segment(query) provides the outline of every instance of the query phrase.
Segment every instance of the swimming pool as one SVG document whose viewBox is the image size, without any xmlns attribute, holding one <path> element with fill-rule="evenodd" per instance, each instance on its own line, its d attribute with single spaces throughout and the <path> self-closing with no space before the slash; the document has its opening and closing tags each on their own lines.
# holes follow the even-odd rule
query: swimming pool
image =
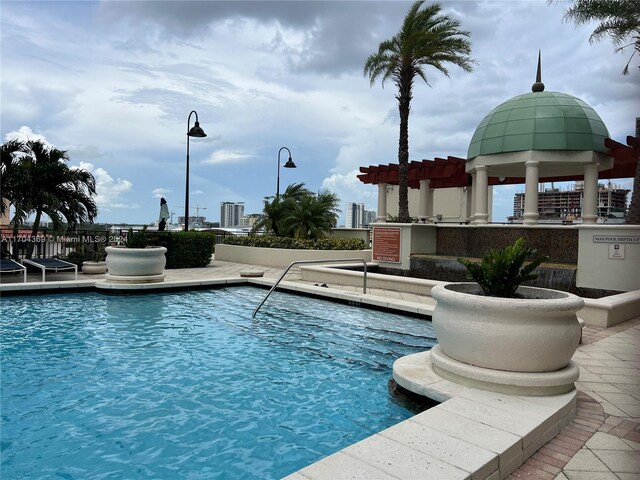
<svg viewBox="0 0 640 480">
<path fill-rule="evenodd" d="M 251 287 L 229 289 L 113 297 L 96 293 L 11 297 L 1 299 L 1 393 L 2 425 L 0 477 L 5 478 L 188 478 L 192 479 L 279 478 L 414 414 L 410 407 L 388 393 L 392 362 L 398 357 L 430 348 L 436 341 L 429 321 L 275 292 L 253 321 L 250 313 L 266 291 Z"/>
</svg>

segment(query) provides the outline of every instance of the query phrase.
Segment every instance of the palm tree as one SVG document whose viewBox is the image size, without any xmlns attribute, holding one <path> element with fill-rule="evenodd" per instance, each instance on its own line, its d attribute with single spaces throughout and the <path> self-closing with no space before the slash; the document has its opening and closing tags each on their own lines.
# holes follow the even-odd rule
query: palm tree
<svg viewBox="0 0 640 480">
<path fill-rule="evenodd" d="M 84 170 L 69 167 L 66 163 L 69 159 L 67 152 L 46 145 L 40 141 L 29 141 L 24 145 L 26 154 L 12 164 L 12 175 L 6 187 L 8 200 L 15 205 L 15 213 L 12 222 L 15 230 L 17 226 L 25 222 L 30 215 L 35 214 L 32 230 L 32 237 L 36 237 L 43 213 L 50 217 L 55 231 L 62 231 L 65 221 L 68 228 L 73 228 L 83 222 L 92 222 L 97 214 L 97 206 L 93 198 L 96 194 L 95 180 L 92 174 Z M 35 243 L 30 241 L 27 251 L 27 258 L 31 258 Z M 3 170 L 6 166 L 4 155 L 3 156 Z"/>
<path fill-rule="evenodd" d="M 380 43 L 378 52 L 369 56 L 364 64 L 364 74 L 369 77 L 372 86 L 377 78 L 381 76 L 383 87 L 386 80 L 392 79 L 398 90 L 396 97 L 398 101 L 400 120 L 399 149 L 398 153 L 399 169 L 399 210 L 398 221 L 403 222 L 410 222 L 408 207 L 408 161 L 409 157 L 408 134 L 408 123 L 414 80 L 417 75 L 429 85 L 426 69 L 429 65 L 449 77 L 449 72 L 445 64 L 450 63 L 459 67 L 468 72 L 472 70 L 474 61 L 470 58 L 471 44 L 467 38 L 471 33 L 459 29 L 460 21 L 440 14 L 442 7 L 438 2 L 422 9 L 423 0 L 416 1 L 407 13 L 400 31 L 393 37 Z"/>
<path fill-rule="evenodd" d="M 266 197 L 264 200 L 263 212 L 254 225 L 252 230 L 254 233 L 262 229 L 267 233 L 271 233 L 277 236 L 288 236 L 285 227 L 282 223 L 282 221 L 291 205 L 297 203 L 303 198 L 312 194 L 309 190 L 305 188 L 304 183 L 289 185 L 284 193 L 277 197 Z"/>
<path fill-rule="evenodd" d="M 297 202 L 293 202 L 287 212 L 283 219 L 283 224 L 290 236 L 302 239 L 314 239 L 323 238 L 326 232 L 337 225 L 339 199 L 336 194 L 326 191 L 318 193 L 318 195 L 311 194 L 302 198 Z"/>
<path fill-rule="evenodd" d="M 23 171 L 20 160 L 26 152 L 26 147 L 25 143 L 17 140 L 10 140 L 3 144 L 0 149 L 1 158 L 0 165 L 0 197 L 2 200 L 0 203 L 0 214 L 5 214 L 6 205 L 4 199 L 8 200 L 16 197 L 16 193 L 21 190 L 21 184 L 24 184 Z"/>
<path fill-rule="evenodd" d="M 572 20 L 577 24 L 582 24 L 594 21 L 600 22 L 589 38 L 590 43 L 601 40 L 606 37 L 610 37 L 619 52 L 631 46 L 633 51 L 622 73 L 626 76 L 629 72 L 629 65 L 636 53 L 640 53 L 640 2 L 636 0 L 574 0 L 572 6 L 565 11 L 564 18 L 568 20 Z M 640 224 L 640 159 L 638 159 L 634 180 L 632 197 L 626 221 L 627 224 Z M 640 138 L 640 130 L 636 124 L 636 138 Z"/>
<path fill-rule="evenodd" d="M 631 46 L 633 51 L 623 71 L 623 75 L 627 75 L 629 71 L 629 65 L 635 54 L 640 52 L 640 2 L 633 0 L 574 0 L 573 5 L 567 9 L 564 15 L 564 19 L 574 21 L 577 25 L 592 22 L 600 22 L 589 38 L 590 43 L 601 40 L 606 37 L 610 37 L 619 52 Z"/>
</svg>

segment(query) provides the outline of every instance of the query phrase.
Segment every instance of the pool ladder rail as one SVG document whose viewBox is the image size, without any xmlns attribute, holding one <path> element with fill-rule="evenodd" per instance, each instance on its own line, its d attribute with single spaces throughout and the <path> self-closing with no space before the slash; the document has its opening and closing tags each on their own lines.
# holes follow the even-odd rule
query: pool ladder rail
<svg viewBox="0 0 640 480">
<path fill-rule="evenodd" d="M 307 264 L 334 263 L 338 262 L 342 263 L 353 262 L 363 262 L 363 294 L 366 294 L 367 282 L 367 262 L 361 258 L 352 258 L 350 259 L 338 259 L 316 260 L 307 260 L 295 261 L 290 264 L 276 281 L 269 291 L 258 305 L 253 311 L 252 318 L 255 318 L 258 311 L 266 301 L 271 294 L 272 293 L 294 265 Z"/>
</svg>

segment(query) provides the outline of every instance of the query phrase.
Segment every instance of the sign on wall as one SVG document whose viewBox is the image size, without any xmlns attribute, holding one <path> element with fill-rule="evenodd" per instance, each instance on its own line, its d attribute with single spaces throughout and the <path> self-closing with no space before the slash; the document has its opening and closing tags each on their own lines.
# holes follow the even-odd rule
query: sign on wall
<svg viewBox="0 0 640 480">
<path fill-rule="evenodd" d="M 609 247 L 609 258 L 612 259 L 624 259 L 624 244 L 610 244 Z"/>
<path fill-rule="evenodd" d="M 392 228 L 374 227 L 373 230 L 373 247 L 372 258 L 374 261 L 378 261 L 394 263 L 400 263 L 401 228 L 391 227 Z"/>
<path fill-rule="evenodd" d="M 630 235 L 593 235 L 593 242 L 596 243 L 627 244 L 640 244 L 640 236 Z"/>
</svg>

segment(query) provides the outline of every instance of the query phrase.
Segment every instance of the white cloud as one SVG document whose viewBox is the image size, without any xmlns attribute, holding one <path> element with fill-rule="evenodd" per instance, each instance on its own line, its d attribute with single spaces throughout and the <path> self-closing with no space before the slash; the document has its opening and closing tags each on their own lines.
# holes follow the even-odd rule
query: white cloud
<svg viewBox="0 0 640 480">
<path fill-rule="evenodd" d="M 153 197 L 156 198 L 160 198 L 165 197 L 168 193 L 172 193 L 173 191 L 174 190 L 163 188 L 156 188 L 152 190 Z"/>
<path fill-rule="evenodd" d="M 117 178 L 115 181 L 104 168 L 96 168 L 93 164 L 86 162 L 81 162 L 79 168 L 86 170 L 94 175 L 96 182 L 96 189 L 97 193 L 95 200 L 98 206 L 105 209 L 114 208 L 139 208 L 139 205 L 132 203 L 126 203 L 121 201 L 121 196 L 131 191 L 133 185 L 129 180 Z"/>
<path fill-rule="evenodd" d="M 26 126 L 22 126 L 16 131 L 10 132 L 5 135 L 5 141 L 16 140 L 24 142 L 31 141 L 39 141 L 41 142 L 50 148 L 53 147 L 46 139 L 44 135 L 38 134 L 34 132 L 30 127 Z"/>
<path fill-rule="evenodd" d="M 210 164 L 235 163 L 246 161 L 254 157 L 255 156 L 247 152 L 222 149 L 214 151 L 208 158 L 201 163 Z"/>
</svg>

